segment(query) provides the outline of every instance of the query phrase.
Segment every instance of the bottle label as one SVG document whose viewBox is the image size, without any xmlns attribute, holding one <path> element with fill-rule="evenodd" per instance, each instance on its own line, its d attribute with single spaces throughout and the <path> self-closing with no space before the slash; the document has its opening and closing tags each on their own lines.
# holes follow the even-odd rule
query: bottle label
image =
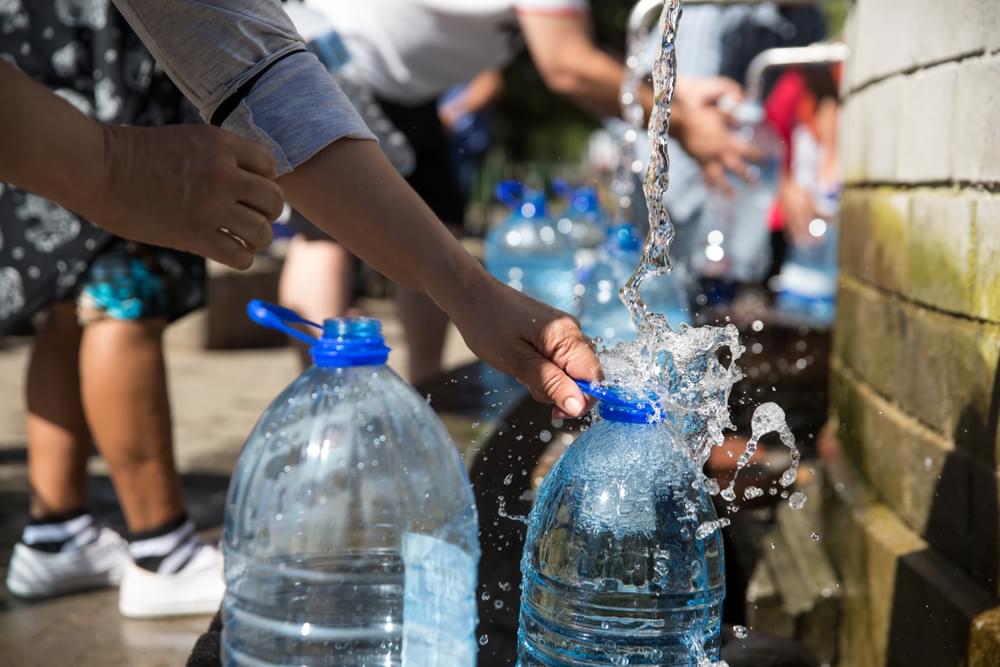
<svg viewBox="0 0 1000 667">
<path fill-rule="evenodd" d="M 415 533 L 404 533 L 402 543 L 402 555 L 404 566 L 404 592 L 402 662 L 404 667 L 474 667 L 476 654 L 475 631 L 477 619 L 475 596 L 477 565 L 475 559 L 458 547 L 442 540 Z"/>
</svg>

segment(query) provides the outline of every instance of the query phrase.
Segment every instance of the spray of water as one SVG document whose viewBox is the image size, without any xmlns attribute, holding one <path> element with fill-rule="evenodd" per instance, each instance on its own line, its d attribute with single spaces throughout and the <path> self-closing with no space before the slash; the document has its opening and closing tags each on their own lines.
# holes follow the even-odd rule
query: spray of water
<svg viewBox="0 0 1000 667">
<path fill-rule="evenodd" d="M 680 425 L 691 456 L 700 464 L 706 463 L 712 448 L 723 443 L 725 429 L 734 429 L 728 408 L 732 386 L 743 377 L 737 363 L 744 350 L 735 327 L 681 327 L 675 332 L 662 315 L 649 312 L 639 292 L 646 279 L 671 272 L 670 247 L 675 233 L 665 202 L 669 181 L 668 133 L 676 79 L 675 41 L 681 13 L 681 0 L 665 0 L 660 17 L 660 51 L 653 67 L 654 105 L 647 128 L 652 152 L 643 187 L 649 212 L 649 229 L 639 264 L 619 294 L 639 332 L 636 340 L 601 352 L 607 382 L 641 396 L 656 396 L 659 415 L 681 415 Z M 779 481 L 786 488 L 796 481 L 799 453 L 780 407 L 770 402 L 757 407 L 752 419 L 752 436 L 737 463 L 737 474 L 750 463 L 761 437 L 774 431 L 791 452 L 792 464 Z M 643 113 L 637 96 L 639 62 L 631 63 L 621 97 L 626 116 L 633 121 Z M 716 485 L 710 491 L 734 502 L 736 476 L 723 491 Z M 629 35 L 629 56 L 638 58 L 641 36 Z M 801 506 L 805 501 L 797 498 L 795 504 Z M 718 524 L 703 529 L 717 529 Z M 634 153 L 634 143 L 628 148 Z"/>
</svg>

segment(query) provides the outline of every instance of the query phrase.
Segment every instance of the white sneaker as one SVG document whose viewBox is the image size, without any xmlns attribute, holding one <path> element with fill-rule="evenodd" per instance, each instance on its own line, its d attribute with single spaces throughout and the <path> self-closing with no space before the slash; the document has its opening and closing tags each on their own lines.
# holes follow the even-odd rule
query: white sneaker
<svg viewBox="0 0 1000 667">
<path fill-rule="evenodd" d="M 148 571 L 131 562 L 127 563 L 121 582 L 119 597 L 119 611 L 123 616 L 131 618 L 147 618 L 206 614 L 214 614 L 221 604 L 225 588 L 223 570 L 223 557 L 221 551 L 214 546 L 203 544 L 183 569 L 175 573 L 159 573 Z"/>
<path fill-rule="evenodd" d="M 108 528 L 102 528 L 96 541 L 65 552 L 45 552 L 17 542 L 14 547 L 7 574 L 6 583 L 8 589 L 13 595 L 23 598 L 45 598 L 85 590 L 118 585 L 125 567 L 131 560 L 126 541 L 114 531 Z"/>
</svg>

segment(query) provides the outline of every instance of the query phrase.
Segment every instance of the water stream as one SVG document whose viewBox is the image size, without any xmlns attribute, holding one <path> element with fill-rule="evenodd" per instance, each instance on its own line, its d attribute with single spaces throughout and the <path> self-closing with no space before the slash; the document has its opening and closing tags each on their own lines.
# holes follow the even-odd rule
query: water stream
<svg viewBox="0 0 1000 667">
<path fill-rule="evenodd" d="M 637 339 L 600 352 L 607 382 L 640 396 L 655 395 L 662 411 L 679 411 L 686 415 L 684 427 L 690 455 L 700 464 L 706 463 L 713 447 L 723 444 L 725 430 L 735 430 L 729 411 L 729 399 L 733 385 L 743 377 L 737 363 L 744 350 L 734 325 L 691 327 L 682 324 L 675 331 L 663 315 L 649 312 L 639 293 L 644 281 L 671 272 L 670 248 L 675 232 L 666 207 L 669 173 L 668 133 L 676 79 L 676 54 L 674 45 L 681 14 L 681 0 L 666 0 L 660 16 L 660 51 L 653 66 L 654 105 L 649 121 L 648 133 L 652 153 L 643 184 L 649 215 L 649 229 L 639 264 L 619 294 L 639 332 Z M 751 437 L 735 468 L 737 474 L 750 464 L 761 438 L 774 432 L 790 452 L 791 464 L 778 481 L 782 487 L 790 487 L 797 478 L 799 453 L 782 409 L 772 402 L 758 405 L 751 420 Z M 637 95 L 641 64 L 630 61 L 622 98 L 627 119 L 642 118 L 642 108 Z M 714 482 L 705 486 L 731 504 L 736 501 L 736 475 L 723 490 Z M 805 503 L 804 494 L 781 492 L 795 510 Z M 638 58 L 641 36 L 629 35 L 629 57 Z M 702 527 L 702 532 L 719 529 L 725 522 Z M 634 142 L 627 147 L 634 154 Z"/>
</svg>

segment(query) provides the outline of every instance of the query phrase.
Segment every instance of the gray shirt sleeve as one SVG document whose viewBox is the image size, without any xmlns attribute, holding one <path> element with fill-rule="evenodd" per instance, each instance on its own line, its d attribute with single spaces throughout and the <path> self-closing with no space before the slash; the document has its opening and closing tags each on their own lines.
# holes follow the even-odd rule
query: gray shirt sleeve
<svg viewBox="0 0 1000 667">
<path fill-rule="evenodd" d="M 281 175 L 292 170 L 329 144 L 344 137 L 374 140 L 374 136 L 318 59 L 308 52 L 278 0 L 112 0 L 172 80 L 198 109 L 203 119 L 210 120 L 218 108 L 245 84 L 256 78 L 252 87 L 222 124 L 224 128 L 255 141 L 272 152 Z"/>
</svg>

